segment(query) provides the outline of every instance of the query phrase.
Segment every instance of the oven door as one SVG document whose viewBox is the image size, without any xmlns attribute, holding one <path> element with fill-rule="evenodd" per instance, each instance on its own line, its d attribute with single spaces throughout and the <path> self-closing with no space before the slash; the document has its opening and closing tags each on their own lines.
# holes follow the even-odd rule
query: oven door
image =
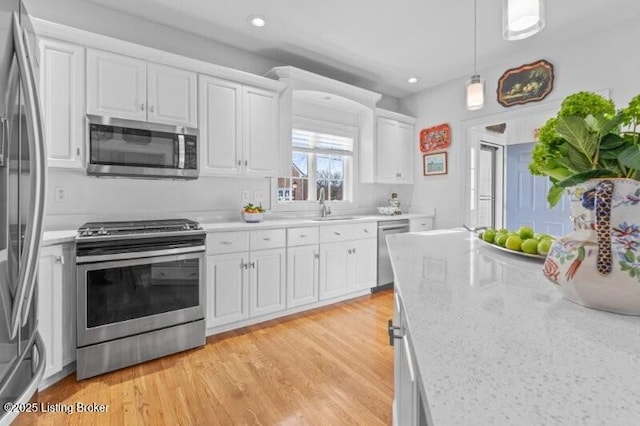
<svg viewBox="0 0 640 426">
<path fill-rule="evenodd" d="M 80 264 L 77 269 L 78 347 L 106 341 L 172 326 L 204 318 L 205 307 L 204 270 L 205 256 L 204 251 L 131 259 L 135 254 L 131 254 L 127 260 L 118 260 Z"/>
</svg>

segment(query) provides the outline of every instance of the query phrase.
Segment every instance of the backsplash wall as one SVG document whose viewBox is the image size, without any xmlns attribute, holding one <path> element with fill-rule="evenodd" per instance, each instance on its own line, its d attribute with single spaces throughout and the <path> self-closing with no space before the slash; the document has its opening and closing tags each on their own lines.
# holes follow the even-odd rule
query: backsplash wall
<svg viewBox="0 0 640 426">
<path fill-rule="evenodd" d="M 242 191 L 249 191 L 249 202 L 255 202 L 256 191 L 263 193 L 263 207 L 271 209 L 270 178 L 243 178 L 202 176 L 195 180 L 161 180 L 97 177 L 87 176 L 85 170 L 70 170 L 49 168 L 47 179 L 45 230 L 76 229 L 85 222 L 109 220 L 136 220 L 184 217 L 203 222 L 226 220 L 240 220 L 239 212 L 243 204 L 241 197 Z M 403 203 L 403 211 L 408 211 L 413 194 L 413 185 L 357 184 L 358 202 L 357 208 L 343 213 L 350 214 L 365 214 L 374 213 L 377 206 L 385 205 L 392 192 L 397 192 Z M 56 195 L 61 188 L 65 193 L 63 201 L 56 201 Z M 315 212 L 305 212 L 298 215 L 315 215 Z M 275 213 L 267 212 L 267 218 Z M 296 215 L 287 212 L 287 216 Z"/>
</svg>

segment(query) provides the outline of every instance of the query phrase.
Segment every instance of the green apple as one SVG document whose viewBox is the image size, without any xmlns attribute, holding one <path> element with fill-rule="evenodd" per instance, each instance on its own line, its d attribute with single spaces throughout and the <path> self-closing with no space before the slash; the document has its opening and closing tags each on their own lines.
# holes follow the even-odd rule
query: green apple
<svg viewBox="0 0 640 426">
<path fill-rule="evenodd" d="M 519 237 L 523 240 L 533 238 L 534 234 L 534 232 L 532 228 L 528 226 L 523 226 L 518 229 L 517 233 Z"/>
<path fill-rule="evenodd" d="M 544 238 L 538 243 L 537 250 L 538 254 L 546 256 L 548 253 L 550 249 L 553 242 L 553 240 L 549 238 Z"/>
<path fill-rule="evenodd" d="M 538 254 L 538 249 L 539 241 L 534 238 L 530 238 L 523 241 L 521 246 L 521 250 L 525 253 L 532 254 Z"/>
<path fill-rule="evenodd" d="M 496 245 L 503 247 L 505 247 L 506 241 L 508 237 L 509 236 L 505 233 L 498 233 L 495 238 L 494 241 Z"/>
<path fill-rule="evenodd" d="M 494 243 L 496 232 L 495 230 L 490 228 L 491 229 L 487 229 L 483 234 L 482 237 L 484 241 L 490 243 Z"/>
<path fill-rule="evenodd" d="M 505 247 L 508 249 L 516 251 L 521 251 L 522 240 L 519 236 L 515 235 L 510 235 L 507 239 L 505 243 Z"/>
</svg>

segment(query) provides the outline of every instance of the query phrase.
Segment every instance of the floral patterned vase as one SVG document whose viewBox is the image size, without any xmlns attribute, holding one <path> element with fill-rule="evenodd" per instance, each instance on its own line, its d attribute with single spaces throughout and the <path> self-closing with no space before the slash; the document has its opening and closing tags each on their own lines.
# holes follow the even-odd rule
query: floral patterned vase
<svg viewBox="0 0 640 426">
<path fill-rule="evenodd" d="M 546 258 L 543 269 L 546 277 L 559 286 L 564 296 L 572 301 L 592 308 L 629 315 L 640 315 L 640 204 L 640 181 L 628 179 L 594 179 L 569 189 L 574 230 L 571 234 L 562 237 L 554 242 Z"/>
</svg>

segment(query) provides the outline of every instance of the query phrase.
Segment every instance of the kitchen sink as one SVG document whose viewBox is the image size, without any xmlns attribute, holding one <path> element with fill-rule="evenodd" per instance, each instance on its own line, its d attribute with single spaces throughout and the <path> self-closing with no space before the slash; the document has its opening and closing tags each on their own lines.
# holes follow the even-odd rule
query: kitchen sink
<svg viewBox="0 0 640 426">
<path fill-rule="evenodd" d="M 332 221 L 349 220 L 356 219 L 356 217 L 352 216 L 328 216 L 324 217 L 319 217 L 311 219 L 314 221 Z"/>
</svg>

